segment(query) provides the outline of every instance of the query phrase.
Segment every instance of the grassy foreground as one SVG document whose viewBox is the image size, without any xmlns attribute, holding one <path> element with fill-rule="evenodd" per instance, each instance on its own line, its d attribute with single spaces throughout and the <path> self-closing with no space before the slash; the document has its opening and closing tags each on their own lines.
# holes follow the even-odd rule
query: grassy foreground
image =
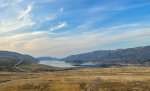
<svg viewBox="0 0 150 91">
<path fill-rule="evenodd" d="M 74 70 L 55 71 L 51 72 L 4 72 L 0 72 L 0 91 L 150 91 L 150 68 L 148 67 L 112 67 L 110 68 L 82 68 Z"/>
</svg>

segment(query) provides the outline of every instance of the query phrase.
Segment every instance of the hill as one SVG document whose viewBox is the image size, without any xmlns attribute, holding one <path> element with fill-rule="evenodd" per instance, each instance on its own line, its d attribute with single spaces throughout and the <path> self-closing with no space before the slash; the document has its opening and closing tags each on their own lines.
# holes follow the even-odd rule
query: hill
<svg viewBox="0 0 150 91">
<path fill-rule="evenodd" d="M 22 65 L 27 65 L 32 64 L 34 64 L 32 63 L 37 64 L 35 63 L 39 61 L 35 58 L 29 55 L 26 55 L 14 52 L 4 51 L 0 51 L 0 70 L 6 69 L 10 69 L 14 67 L 14 65 L 18 63 L 19 61 L 24 60 L 19 64 Z"/>
<path fill-rule="evenodd" d="M 59 59 L 52 57 L 38 57 L 37 59 L 41 61 L 44 60 L 59 60 Z"/>
<path fill-rule="evenodd" d="M 77 64 L 79 59 L 80 63 L 82 59 L 82 62 L 93 62 L 103 64 L 112 64 L 110 63 L 115 64 L 113 63 L 120 64 L 131 64 L 144 65 L 142 64 L 147 65 L 149 65 L 150 63 L 150 46 L 144 46 L 146 47 L 141 47 L 131 48 L 125 49 L 109 50 L 102 50 L 86 53 L 85 53 L 74 55 L 69 56 L 65 58 L 61 59 L 62 60 L 72 63 L 72 62 L 75 63 L 77 62 Z"/>
<path fill-rule="evenodd" d="M 13 71 L 18 72 L 22 71 L 27 72 L 38 72 L 45 71 L 43 72 L 47 71 L 45 72 L 56 71 L 65 70 L 69 70 L 71 69 L 63 68 L 65 69 L 50 66 L 44 65 L 38 63 L 39 61 L 38 59 L 31 56 L 30 55 L 22 54 L 15 52 L 4 51 L 0 51 L 0 71 L 6 71 L 15 72 Z"/>
</svg>

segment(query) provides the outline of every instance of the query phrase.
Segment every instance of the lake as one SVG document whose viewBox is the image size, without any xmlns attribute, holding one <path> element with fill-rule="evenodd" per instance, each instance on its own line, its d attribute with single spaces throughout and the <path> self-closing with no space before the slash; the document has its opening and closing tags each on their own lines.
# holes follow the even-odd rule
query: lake
<svg viewBox="0 0 150 91">
<path fill-rule="evenodd" d="M 70 64 L 71 63 L 66 63 L 65 61 L 51 60 L 43 60 L 38 63 L 41 64 L 57 67 L 76 67 Z"/>
<path fill-rule="evenodd" d="M 90 63 L 85 63 L 81 65 L 75 66 L 69 63 L 66 63 L 65 61 L 51 60 L 43 60 L 39 62 L 39 64 L 50 65 L 48 66 L 59 67 L 99 67 L 101 66 L 88 62 Z"/>
</svg>

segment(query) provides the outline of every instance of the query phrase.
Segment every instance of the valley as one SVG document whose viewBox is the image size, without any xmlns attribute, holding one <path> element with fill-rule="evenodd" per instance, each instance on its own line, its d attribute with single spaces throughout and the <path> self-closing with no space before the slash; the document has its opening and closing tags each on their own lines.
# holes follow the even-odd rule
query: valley
<svg viewBox="0 0 150 91">
<path fill-rule="evenodd" d="M 122 63 L 121 59 L 112 63 L 108 61 L 100 59 L 99 61 L 95 61 L 89 60 L 85 61 L 80 59 L 82 59 L 82 56 L 76 55 L 78 56 L 72 58 L 81 58 L 79 59 L 71 60 L 73 59 L 62 61 L 64 60 L 47 60 L 46 62 L 46 59 L 51 59 L 51 57 L 40 57 L 41 61 L 29 55 L 6 51 L 0 51 L 0 91 L 149 91 L 150 89 L 150 77 L 149 54 L 149 50 L 148 50 L 150 47 L 142 47 L 140 50 L 145 48 L 147 49 L 145 53 L 144 54 L 145 49 L 144 49 L 143 54 L 132 56 L 135 55 L 133 54 L 139 52 L 139 49 L 135 48 L 130 51 L 129 53 L 124 50 L 122 51 L 125 51 L 117 55 L 114 53 L 111 54 L 114 58 L 118 58 L 122 55 L 128 55 L 130 56 L 124 56 L 124 59 L 129 59 L 134 58 L 137 60 L 128 61 L 123 61 Z M 92 53 L 95 57 L 93 57 L 94 58 L 99 57 L 104 59 L 108 57 L 101 54 L 96 55 Z M 93 63 L 97 63 L 98 67 L 94 65 L 93 64 Z M 88 58 L 85 54 L 81 54 Z M 91 59 L 92 57 L 93 56 L 89 56 Z M 138 59 L 142 59 L 143 60 L 138 60 Z M 132 53 L 133 51 L 134 49 L 134 53 Z M 107 56 L 107 52 L 105 53 Z M 132 54 L 131 56 L 130 53 Z"/>
<path fill-rule="evenodd" d="M 150 91 L 150 0 L 0 0 L 0 91 Z"/>
</svg>

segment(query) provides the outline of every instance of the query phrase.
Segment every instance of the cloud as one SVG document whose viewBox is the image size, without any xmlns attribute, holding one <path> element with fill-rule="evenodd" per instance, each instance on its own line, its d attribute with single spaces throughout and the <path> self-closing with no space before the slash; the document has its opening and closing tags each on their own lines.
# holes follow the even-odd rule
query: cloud
<svg viewBox="0 0 150 91">
<path fill-rule="evenodd" d="M 0 8 L 3 7 L 7 6 L 9 2 L 6 0 L 7 1 L 4 0 L 0 2 Z"/>
<path fill-rule="evenodd" d="M 32 26 L 36 24 L 32 19 L 32 16 L 29 14 L 32 8 L 32 6 L 28 5 L 26 10 L 22 10 L 22 11 L 13 12 L 14 16 L 9 16 L 9 15 L 5 17 L 2 17 L 1 21 L 0 22 L 0 33 L 8 32 L 13 31 L 24 28 L 25 27 L 27 27 Z M 11 10 L 11 13 L 13 9 L 10 9 L 6 12 L 10 12 Z M 18 12 L 20 13 L 18 14 L 17 12 Z"/>
<path fill-rule="evenodd" d="M 136 41 L 140 43 L 143 43 L 138 41 L 146 40 L 150 39 L 150 30 L 149 25 L 145 23 L 141 24 L 137 23 L 129 24 L 134 21 L 134 19 L 130 21 L 126 21 L 119 17 L 117 13 L 111 11 L 120 11 L 142 7 L 146 4 L 135 5 L 127 6 L 130 5 L 126 3 L 121 4 L 111 3 L 111 5 L 105 4 L 94 7 L 94 2 L 93 5 L 88 5 L 85 9 L 80 6 L 77 8 L 73 8 L 68 5 L 65 4 L 64 0 L 61 0 L 58 2 L 54 0 L 31 0 L 27 1 L 23 0 L 2 0 L 8 2 L 2 3 L 0 1 L 0 8 L 5 7 L 2 11 L 0 15 L 0 49 L 20 52 L 23 53 L 30 54 L 34 56 L 52 56 L 63 57 L 69 55 L 87 51 L 81 49 L 90 49 L 92 47 L 96 49 L 95 46 L 106 44 L 108 45 L 112 43 L 128 41 L 128 42 L 132 41 Z M 54 32 L 60 29 L 61 30 L 67 26 L 69 21 L 70 23 L 68 28 L 68 31 L 64 29 L 63 32 Z M 60 21 L 64 19 L 68 21 L 64 22 L 59 22 L 58 25 L 53 25 L 56 21 Z M 60 6 L 59 8 L 55 6 L 52 2 L 57 5 L 66 5 L 65 7 Z M 125 23 L 122 25 L 118 24 L 120 23 Z M 64 8 L 66 9 L 64 12 Z M 96 12 L 101 11 L 103 12 Z M 12 3 L 9 2 L 14 2 Z"/>
<path fill-rule="evenodd" d="M 146 4 L 141 4 L 128 6 L 123 6 L 115 7 L 113 10 L 119 11 L 124 10 L 130 9 L 137 8 L 145 6 L 150 5 L 150 3 L 144 3 Z"/>
<path fill-rule="evenodd" d="M 113 3 L 111 4 L 103 5 L 94 7 L 90 7 L 89 10 L 91 12 L 104 11 L 121 11 L 131 9 L 137 8 L 150 5 L 150 3 L 139 4 L 133 5 L 120 5 L 117 3 Z"/>
<path fill-rule="evenodd" d="M 0 37 L 2 43 L 2 41 L 3 41 L 11 43 L 11 42 L 18 41 L 24 41 L 25 39 L 28 40 L 32 38 L 37 37 L 37 36 L 45 34 L 47 32 L 37 31 L 36 32 L 32 32 L 20 34 L 17 34 L 5 36 Z"/>
<path fill-rule="evenodd" d="M 128 31 L 117 34 L 112 35 L 111 32 L 107 32 L 107 31 L 102 33 L 94 32 L 83 33 L 82 35 L 76 35 L 67 37 L 51 38 L 38 38 L 31 40 L 30 40 L 25 44 L 24 49 L 29 51 L 36 56 L 45 55 L 49 55 L 53 56 L 62 57 L 72 54 L 76 53 L 80 53 L 82 51 L 77 49 L 86 48 L 88 48 L 93 47 L 99 45 L 114 43 L 120 41 L 122 42 L 127 41 L 137 41 L 144 40 L 148 38 L 150 38 L 149 33 L 150 35 L 150 28 L 140 28 L 142 29 L 131 30 L 133 31 Z M 41 52 L 39 51 L 44 51 L 44 53 L 40 53 L 40 55 L 36 52 Z M 43 44 L 40 46 L 38 45 Z M 84 50 L 83 52 L 85 52 Z M 75 50 L 77 51 L 74 51 Z"/>
<path fill-rule="evenodd" d="M 67 23 L 65 22 L 59 22 L 59 24 L 57 26 L 50 28 L 50 31 L 54 31 L 65 27 L 67 26 Z"/>
<path fill-rule="evenodd" d="M 111 34 L 115 32 L 115 31 L 110 32 L 108 31 L 97 31 L 97 29 L 94 33 L 94 31 L 84 32 L 82 34 L 78 35 L 71 35 L 67 37 L 62 37 L 54 38 L 46 37 L 45 35 L 52 32 L 40 31 L 38 31 L 21 34 L 16 34 L 16 35 L 0 37 L 1 41 L 0 42 L 0 48 L 7 50 L 15 51 L 19 51 L 19 52 L 31 54 L 34 56 L 47 56 L 51 55 L 52 56 L 63 57 L 67 56 L 71 54 L 75 54 L 83 52 L 87 52 L 85 51 L 79 50 L 82 48 L 88 48 L 93 47 L 99 45 L 114 43 L 120 41 L 120 42 L 129 41 L 138 41 L 148 39 L 150 38 L 150 28 L 142 28 L 138 29 L 134 29 L 126 31 L 122 31 L 119 33 Z M 126 24 L 124 25 L 120 25 L 115 27 L 115 29 L 122 28 L 127 27 L 125 28 L 131 27 L 135 27 L 135 25 L 141 25 L 139 24 Z M 108 26 L 108 29 L 112 29 L 111 27 L 109 28 Z M 42 37 L 38 37 L 41 36 L 42 34 Z"/>
<path fill-rule="evenodd" d="M 5 36 L 6 38 L 11 39 L 18 39 L 27 38 L 25 39 L 35 36 L 40 35 L 46 33 L 41 31 L 37 31 L 35 32 L 31 32 L 22 34 L 18 34 L 10 36 Z"/>
<path fill-rule="evenodd" d="M 51 3 L 55 1 L 56 0 L 35 0 L 35 3 Z"/>
<path fill-rule="evenodd" d="M 124 28 L 131 27 L 136 27 L 141 25 L 137 23 L 138 24 L 125 24 L 117 26 L 115 26 L 108 29 L 113 30 Z"/>
<path fill-rule="evenodd" d="M 15 34 L 6 36 L 0 37 L 1 41 L 0 42 L 0 49 L 12 51 L 23 50 L 21 51 L 25 50 L 23 48 L 24 46 L 29 40 L 34 39 L 40 36 L 41 35 L 43 35 L 47 32 L 37 31 L 36 32 L 32 32 L 20 34 Z"/>
<path fill-rule="evenodd" d="M 28 5 L 26 10 L 24 10 L 20 12 L 18 13 L 20 13 L 18 17 L 18 19 L 21 19 L 26 17 L 29 16 L 30 11 L 31 13 L 32 7 L 31 5 Z"/>
<path fill-rule="evenodd" d="M 23 1 L 24 0 L 4 0 L 0 1 L 0 8 L 6 7 L 9 6 L 14 5 Z"/>
<path fill-rule="evenodd" d="M 61 8 L 59 9 L 61 13 L 62 12 L 64 11 L 64 8 Z"/>
</svg>

